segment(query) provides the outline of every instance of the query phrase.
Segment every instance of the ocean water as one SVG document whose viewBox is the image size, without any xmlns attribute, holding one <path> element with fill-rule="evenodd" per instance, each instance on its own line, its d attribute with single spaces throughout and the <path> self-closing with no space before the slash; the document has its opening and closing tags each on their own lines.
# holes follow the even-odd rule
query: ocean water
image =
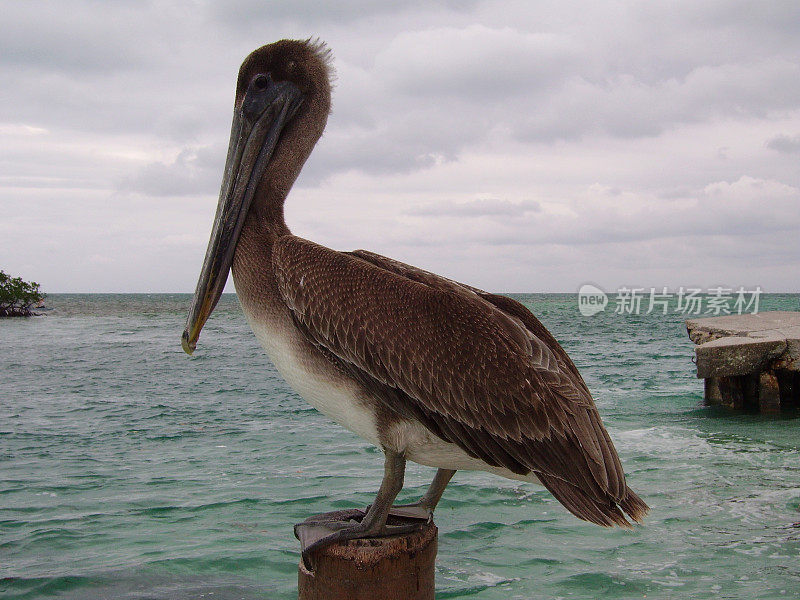
<svg viewBox="0 0 800 600">
<path fill-rule="evenodd" d="M 318 512 L 364 506 L 371 501 L 383 471 L 380 452 L 310 408 L 287 387 L 268 362 L 248 328 L 235 297 L 226 295 L 205 329 L 194 358 L 181 352 L 180 336 L 190 300 L 188 295 L 50 295 L 46 317 L 0 320 L 0 594 L 3 598 L 138 599 L 154 598 L 295 599 L 299 546 L 292 534 L 292 524 Z M 800 592 L 800 419 L 794 414 L 771 417 L 732 414 L 702 406 L 702 383 L 694 377 L 693 350 L 679 314 L 579 316 L 575 295 L 516 295 L 533 310 L 570 353 L 586 379 L 622 459 L 631 486 L 653 507 L 649 519 L 633 531 L 607 530 L 579 521 L 567 513 L 545 490 L 482 473 L 458 472 L 435 514 L 440 533 L 437 579 L 438 598 L 510 599 L 549 598 L 798 598 Z M 403 501 L 422 494 L 434 470 L 410 464 Z M 761 309 L 800 310 L 799 295 L 768 295 L 761 298 Z"/>
</svg>

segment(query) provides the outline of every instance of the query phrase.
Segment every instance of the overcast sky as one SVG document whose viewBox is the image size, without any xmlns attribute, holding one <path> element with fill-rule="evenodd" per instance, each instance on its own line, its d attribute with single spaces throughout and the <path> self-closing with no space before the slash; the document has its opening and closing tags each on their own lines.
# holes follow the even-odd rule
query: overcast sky
<svg viewBox="0 0 800 600">
<path fill-rule="evenodd" d="M 45 291 L 193 292 L 208 239 L 229 135 L 235 78 L 241 60 L 254 48 L 278 39 L 318 36 L 332 48 L 337 75 L 329 126 L 287 201 L 287 220 L 294 233 L 338 249 L 366 248 L 493 291 L 575 291 L 587 281 L 611 291 L 620 286 L 760 286 L 766 291 L 800 291 L 800 2 L 786 1 L 589 2 L 340 0 L 324 3 L 310 1 L 0 1 L 0 270 L 41 282 Z"/>
</svg>

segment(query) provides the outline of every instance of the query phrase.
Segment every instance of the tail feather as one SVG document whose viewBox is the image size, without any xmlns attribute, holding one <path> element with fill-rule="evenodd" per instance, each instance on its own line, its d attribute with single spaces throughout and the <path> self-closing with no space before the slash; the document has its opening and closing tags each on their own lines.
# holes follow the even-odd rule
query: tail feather
<svg viewBox="0 0 800 600">
<path fill-rule="evenodd" d="M 623 510 L 635 522 L 640 523 L 649 510 L 648 505 L 632 491 L 627 489 L 625 498 L 617 503 L 609 496 L 607 502 L 595 499 L 579 488 L 559 478 L 537 472 L 537 477 L 553 496 L 573 514 L 579 518 L 606 527 L 617 526 L 630 529 L 632 525 L 625 517 Z"/>
<path fill-rule="evenodd" d="M 650 510 L 649 506 L 636 494 L 628 488 L 626 497 L 619 503 L 620 507 L 637 523 L 641 523 Z"/>
</svg>

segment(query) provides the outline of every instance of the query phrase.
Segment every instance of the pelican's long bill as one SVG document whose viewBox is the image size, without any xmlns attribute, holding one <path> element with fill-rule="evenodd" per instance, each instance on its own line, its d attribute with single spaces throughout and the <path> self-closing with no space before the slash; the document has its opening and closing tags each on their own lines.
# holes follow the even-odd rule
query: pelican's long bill
<svg viewBox="0 0 800 600">
<path fill-rule="evenodd" d="M 282 131 L 302 103 L 302 94 L 296 86 L 289 82 L 274 82 L 268 74 L 255 76 L 248 86 L 241 102 L 235 109 L 228 152 L 213 229 L 182 339 L 182 347 L 186 353 L 192 354 L 203 326 L 218 302 L 225 286 L 240 233 L 258 184 L 266 169 Z"/>
</svg>

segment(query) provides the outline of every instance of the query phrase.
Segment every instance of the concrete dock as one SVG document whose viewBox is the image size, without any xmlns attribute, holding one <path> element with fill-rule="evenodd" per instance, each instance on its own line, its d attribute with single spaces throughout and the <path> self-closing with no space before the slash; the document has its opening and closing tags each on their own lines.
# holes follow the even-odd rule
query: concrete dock
<svg viewBox="0 0 800 600">
<path fill-rule="evenodd" d="M 705 398 L 707 403 L 724 405 L 734 409 L 772 413 L 800 408 L 800 312 L 774 311 L 755 314 L 732 315 L 686 320 L 686 326 L 690 338 L 695 344 L 697 377 L 705 380 Z"/>
</svg>

